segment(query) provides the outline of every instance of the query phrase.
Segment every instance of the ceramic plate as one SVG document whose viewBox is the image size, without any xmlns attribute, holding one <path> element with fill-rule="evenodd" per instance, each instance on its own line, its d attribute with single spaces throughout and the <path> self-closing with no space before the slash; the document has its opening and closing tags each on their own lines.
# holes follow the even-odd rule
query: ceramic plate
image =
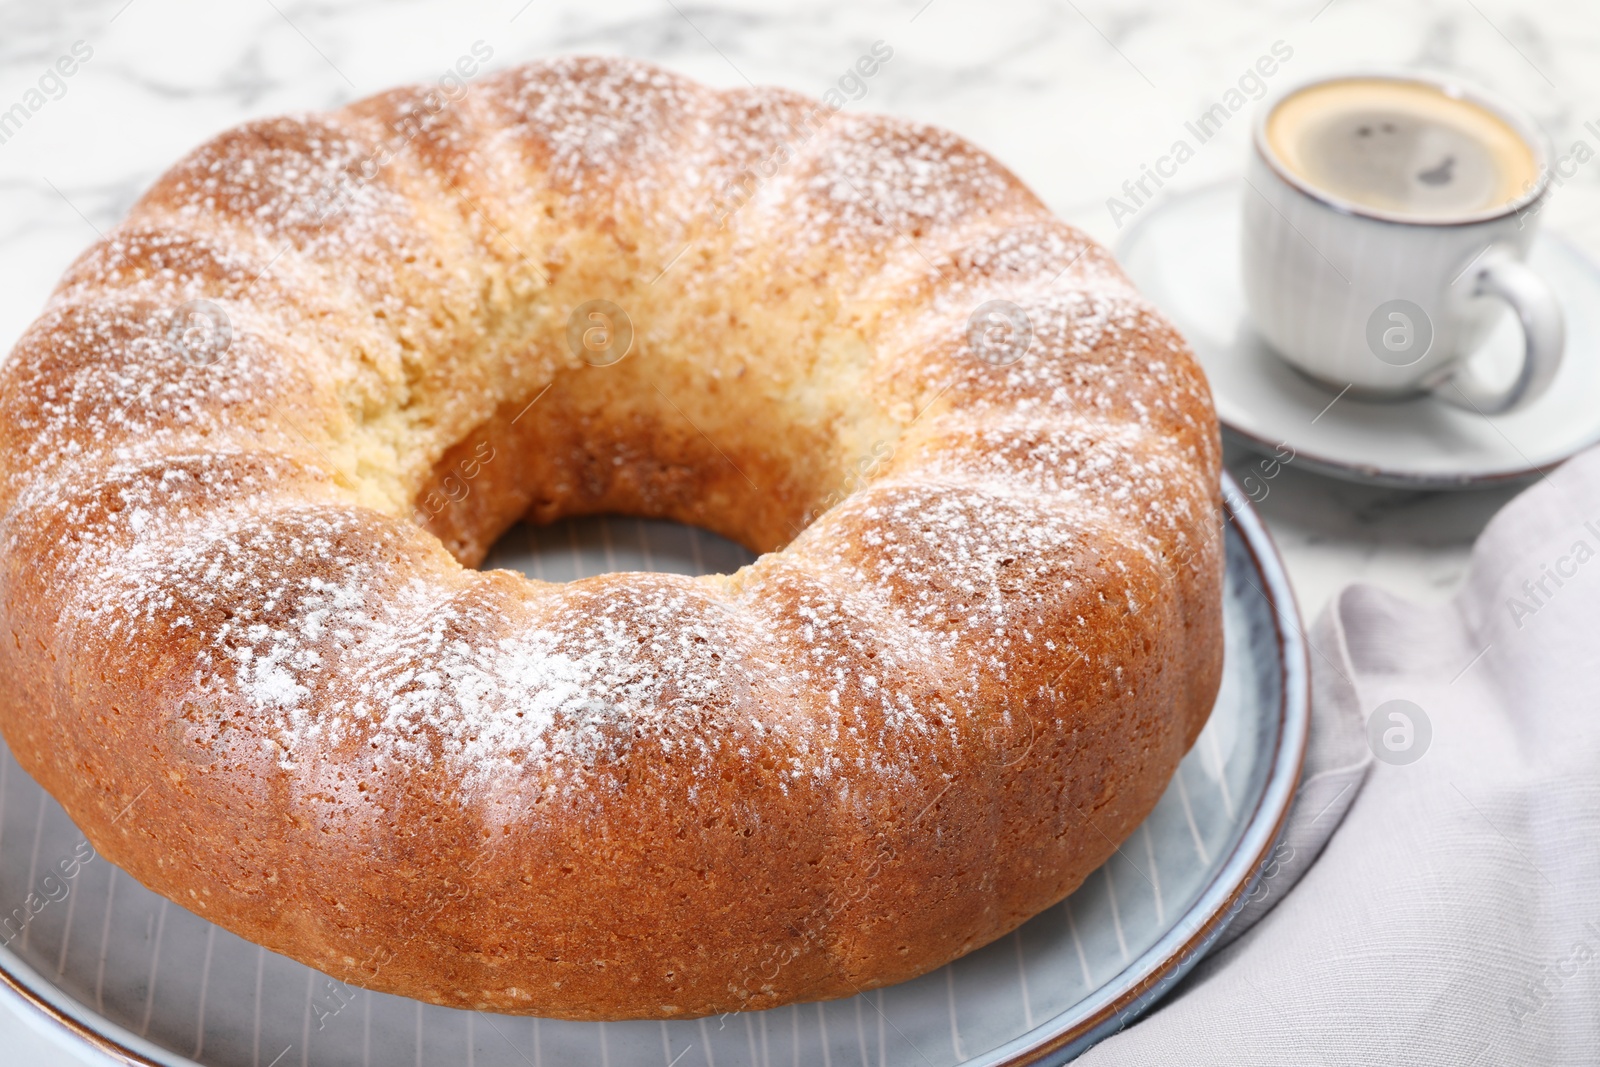
<svg viewBox="0 0 1600 1067">
<path fill-rule="evenodd" d="M 610 1067 L 765 1067 L 793 1065 L 938 1067 L 1061 1063 L 1145 1009 L 1210 946 L 1249 887 L 1275 839 L 1293 793 L 1308 727 L 1306 656 L 1294 603 L 1280 562 L 1256 516 L 1228 482 L 1225 678 L 1213 715 L 1156 809 L 1113 858 L 1068 899 L 999 941 L 921 979 L 847 1000 L 693 1021 L 584 1024 L 467 1012 L 333 986 L 324 976 L 231 935 L 143 888 L 103 859 L 90 859 L 68 881 L 43 879 L 83 841 L 71 822 L 5 751 L 0 753 L 0 940 L 0 991 L 91 1063 L 272 1067 L 437 1065 L 495 1067 L 594 1064 Z M 619 518 L 518 529 L 501 542 L 490 562 L 556 581 L 620 568 L 725 573 L 751 558 L 740 548 L 689 528 Z M 19 907 L 25 920 L 5 925 L 6 914 Z"/>
<path fill-rule="evenodd" d="M 1240 232 L 1243 185 L 1227 182 L 1176 195 L 1138 220 L 1118 244 L 1116 254 L 1135 283 L 1185 333 L 1207 373 L 1224 428 L 1240 442 L 1281 459 L 1292 452 L 1294 464 L 1350 480 L 1400 487 L 1435 489 L 1479 487 L 1534 477 L 1600 440 L 1600 358 L 1600 269 L 1572 245 L 1546 234 L 1536 239 L 1528 263 L 1553 286 L 1566 316 L 1566 354 L 1556 378 L 1544 396 L 1512 414 L 1488 417 L 1428 396 L 1401 401 L 1363 401 L 1313 382 L 1283 362 L 1257 337 L 1247 321 L 1240 277 Z M 1490 376 L 1515 372 L 1523 339 L 1514 318 L 1506 314 L 1475 359 L 1483 360 Z"/>
</svg>

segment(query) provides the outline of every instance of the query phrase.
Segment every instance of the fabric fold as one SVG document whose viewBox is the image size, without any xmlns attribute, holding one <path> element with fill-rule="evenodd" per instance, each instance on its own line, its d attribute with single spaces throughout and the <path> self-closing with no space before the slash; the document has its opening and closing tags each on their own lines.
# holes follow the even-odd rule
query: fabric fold
<svg viewBox="0 0 1600 1067">
<path fill-rule="evenodd" d="M 1094 1066 L 1142 1064 L 1594 1064 L 1600 1056 L 1600 654 L 1600 451 L 1590 450 L 1516 498 L 1484 529 L 1460 593 L 1442 605 L 1415 605 L 1371 587 L 1352 586 L 1337 596 L 1312 629 L 1313 727 L 1308 762 L 1280 850 L 1282 870 L 1263 872 L 1271 893 L 1240 915 L 1230 943 L 1212 954 L 1146 1019 L 1088 1051 L 1080 1062 Z"/>
</svg>

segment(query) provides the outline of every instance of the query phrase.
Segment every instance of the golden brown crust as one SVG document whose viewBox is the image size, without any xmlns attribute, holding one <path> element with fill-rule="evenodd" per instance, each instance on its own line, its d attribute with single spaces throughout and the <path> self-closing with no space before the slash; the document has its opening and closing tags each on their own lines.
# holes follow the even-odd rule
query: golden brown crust
<svg viewBox="0 0 1600 1067">
<path fill-rule="evenodd" d="M 7 742 L 104 854 L 155 890 L 238 933 L 351 982 L 453 1006 L 581 1018 L 682 1016 L 846 995 L 920 974 L 1005 933 L 1074 889 L 1150 811 L 1211 708 L 1221 663 L 1217 428 L 1204 382 L 1181 340 L 1134 292 L 1103 250 L 1059 221 L 992 159 L 952 135 L 889 118 L 837 114 L 775 89 L 718 93 L 637 62 L 572 58 L 493 75 L 454 101 L 400 89 L 332 114 L 255 122 L 203 146 L 155 185 L 119 230 L 80 259 L 0 372 L 0 691 Z M 612 574 L 559 586 L 468 570 L 512 521 L 611 511 L 675 518 L 713 528 L 769 554 L 732 576 Z M 568 315 L 594 298 L 626 309 L 634 343 L 620 363 L 593 366 L 567 346 Z M 1025 314 L 1032 341 L 1014 362 L 984 360 L 968 318 L 995 299 Z M 196 310 L 228 336 L 189 343 Z"/>
</svg>

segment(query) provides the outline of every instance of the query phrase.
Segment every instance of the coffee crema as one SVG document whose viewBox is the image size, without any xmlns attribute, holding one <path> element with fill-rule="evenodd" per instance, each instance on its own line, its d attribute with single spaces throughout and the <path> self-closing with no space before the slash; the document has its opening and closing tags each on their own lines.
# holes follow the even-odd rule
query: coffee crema
<svg viewBox="0 0 1600 1067">
<path fill-rule="evenodd" d="M 1536 151 L 1509 122 L 1493 111 L 1426 83 L 1374 77 L 1331 80 L 1294 92 L 1274 107 L 1265 124 L 1266 144 L 1283 166 L 1307 185 L 1353 205 L 1411 219 L 1437 221 L 1475 215 L 1511 204 L 1534 190 L 1540 176 Z"/>
</svg>

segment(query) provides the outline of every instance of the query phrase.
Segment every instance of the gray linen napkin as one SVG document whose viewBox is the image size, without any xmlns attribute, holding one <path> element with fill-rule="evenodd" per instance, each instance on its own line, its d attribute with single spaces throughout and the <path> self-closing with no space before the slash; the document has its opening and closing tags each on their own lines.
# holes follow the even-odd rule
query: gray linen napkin
<svg viewBox="0 0 1600 1067">
<path fill-rule="evenodd" d="M 1311 632 L 1314 720 L 1306 773 L 1278 859 L 1264 870 L 1264 889 L 1231 929 L 1232 943 L 1210 955 L 1150 1016 L 1088 1051 L 1080 1062 L 1090 1067 L 1142 1064 L 1597 1064 L 1600 1058 L 1600 454 L 1600 448 L 1577 457 L 1505 506 L 1479 538 L 1465 586 L 1449 604 L 1419 607 L 1369 587 L 1351 586 L 1337 596 Z"/>
</svg>

